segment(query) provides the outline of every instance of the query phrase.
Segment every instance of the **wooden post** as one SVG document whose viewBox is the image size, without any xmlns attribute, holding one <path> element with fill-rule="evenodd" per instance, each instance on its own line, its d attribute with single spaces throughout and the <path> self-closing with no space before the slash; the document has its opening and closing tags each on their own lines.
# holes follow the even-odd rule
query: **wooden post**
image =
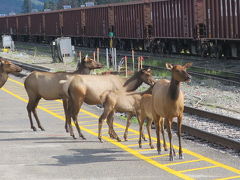
<svg viewBox="0 0 240 180">
<path fill-rule="evenodd" d="M 108 69 L 109 67 L 109 59 L 108 52 L 108 48 L 106 48 L 106 63 Z"/>
<path fill-rule="evenodd" d="M 94 50 L 93 55 L 94 62 L 96 59 L 96 52 Z"/>
<path fill-rule="evenodd" d="M 140 57 L 137 58 L 138 62 L 138 72 L 140 69 Z"/>
<path fill-rule="evenodd" d="M 127 70 L 128 72 L 127 67 L 128 69 L 127 60 L 127 56 L 125 56 L 125 75 L 127 78 L 128 75 L 128 73 Z"/>
<path fill-rule="evenodd" d="M 134 58 L 134 50 L 132 48 L 132 62 L 133 66 L 132 64 L 133 68 L 133 73 L 135 71 L 135 67 Z"/>
<path fill-rule="evenodd" d="M 99 48 L 97 48 L 97 62 L 99 62 Z"/>
<path fill-rule="evenodd" d="M 82 54 L 80 50 L 79 52 L 79 60 L 81 63 L 82 59 Z"/>
<path fill-rule="evenodd" d="M 116 52 L 116 48 L 114 48 L 114 59 L 115 69 L 117 72 L 117 59 Z"/>
<path fill-rule="evenodd" d="M 141 56 L 140 67 L 142 70 L 143 66 L 143 56 Z"/>
</svg>

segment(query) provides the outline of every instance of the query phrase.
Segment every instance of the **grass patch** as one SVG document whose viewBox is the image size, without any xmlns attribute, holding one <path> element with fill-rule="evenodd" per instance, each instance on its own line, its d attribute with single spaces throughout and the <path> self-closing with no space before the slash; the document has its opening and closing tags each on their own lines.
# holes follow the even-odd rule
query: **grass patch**
<svg viewBox="0 0 240 180">
<path fill-rule="evenodd" d="M 135 116 L 131 118 L 133 119 L 129 120 L 133 123 L 138 123 L 138 121 L 136 117 Z M 126 121 L 127 121 L 127 117 L 125 115 L 121 115 L 120 118 Z"/>
</svg>

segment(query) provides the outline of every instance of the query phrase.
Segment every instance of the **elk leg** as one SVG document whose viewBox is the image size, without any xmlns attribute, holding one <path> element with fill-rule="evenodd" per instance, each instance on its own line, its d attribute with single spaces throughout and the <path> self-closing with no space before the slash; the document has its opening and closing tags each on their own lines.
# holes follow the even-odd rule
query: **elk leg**
<svg viewBox="0 0 240 180">
<path fill-rule="evenodd" d="M 173 161 L 173 154 L 172 139 L 171 124 L 172 119 L 166 119 L 168 134 L 170 146 L 169 160 L 172 161 Z"/>
<path fill-rule="evenodd" d="M 141 134 L 143 133 L 143 129 L 142 131 L 145 117 L 145 115 L 141 114 L 140 117 L 139 130 L 139 139 L 138 144 L 139 142 L 139 148 L 142 148 L 142 138 Z"/>
<path fill-rule="evenodd" d="M 177 132 L 179 143 L 179 159 L 183 159 L 182 151 L 181 138 L 181 132 L 182 120 L 182 116 L 181 114 L 178 118 L 178 132 Z"/>
<path fill-rule="evenodd" d="M 152 143 L 151 136 L 151 128 L 150 127 L 153 121 L 152 119 L 148 118 L 147 119 L 147 124 L 146 125 L 148 133 L 149 139 L 149 145 L 151 149 L 154 149 L 154 147 Z"/>
<path fill-rule="evenodd" d="M 36 107 L 39 100 L 37 102 L 37 98 L 34 99 L 29 97 L 29 101 L 27 105 L 27 109 L 30 122 L 31 128 L 32 129 L 34 130 L 32 131 L 36 131 L 37 130 L 35 126 L 34 127 L 33 122 L 31 112 L 33 112 Z"/>
<path fill-rule="evenodd" d="M 164 126 L 164 120 L 166 119 L 162 118 L 161 119 L 161 131 L 163 138 L 163 146 L 165 151 L 169 150 L 167 148 L 167 147 L 165 139 Z"/>
<path fill-rule="evenodd" d="M 128 129 L 131 123 L 131 119 L 133 116 L 133 114 L 132 113 L 128 113 L 127 122 L 124 134 L 124 140 L 127 141 Z"/>
<path fill-rule="evenodd" d="M 98 138 L 101 143 L 103 143 L 102 136 L 102 128 L 103 122 L 108 116 L 110 112 L 110 109 L 109 108 L 105 106 L 104 108 L 104 112 L 102 114 L 99 118 L 98 127 Z M 111 138 L 110 132 L 110 128 L 111 129 L 109 124 L 108 123 L 109 129 L 109 134 Z"/>
<path fill-rule="evenodd" d="M 72 103 L 74 103 L 72 107 L 71 106 L 72 112 L 72 117 L 75 125 L 78 132 L 79 136 L 80 137 L 85 140 L 86 139 L 81 132 L 80 125 L 79 127 L 78 121 L 77 119 L 80 108 L 82 106 L 83 100 L 84 99 L 80 98 L 78 99 L 77 99 L 73 101 L 71 100 Z M 69 127 L 71 126 L 70 123 L 71 125 L 70 119 L 68 123 Z"/>
<path fill-rule="evenodd" d="M 158 154 L 161 154 L 161 149 L 160 134 L 160 124 L 159 120 L 160 122 L 160 118 L 159 116 L 155 122 L 156 129 L 157 143 L 157 148 Z"/>
<path fill-rule="evenodd" d="M 68 134 L 69 130 L 68 123 L 68 117 L 67 119 L 68 114 L 67 116 L 68 112 L 68 101 L 65 99 L 63 99 L 63 103 L 65 118 L 65 129 Z"/>
<path fill-rule="evenodd" d="M 113 111 L 111 111 L 107 119 L 107 121 L 110 126 L 112 133 L 113 138 L 117 140 L 119 142 L 121 142 L 121 140 L 116 133 L 114 129 L 113 124 L 114 117 L 113 117 L 115 112 Z"/>
<path fill-rule="evenodd" d="M 141 135 L 143 140 L 146 141 L 147 141 L 143 132 L 145 130 L 142 129 Z M 140 124 L 140 114 L 142 113 L 138 112 L 137 115 L 138 124 Z"/>
<path fill-rule="evenodd" d="M 66 108 L 65 113 L 66 119 L 65 123 L 65 127 L 66 131 L 68 130 L 66 128 L 70 128 L 68 129 L 70 132 L 70 136 L 74 137 L 73 138 L 73 139 L 77 139 L 76 138 L 73 131 L 71 120 L 71 115 L 72 117 L 71 112 L 72 108 L 72 104 L 71 100 L 69 100 L 65 102 L 63 101 L 64 102 L 66 107 L 64 108 Z"/>
<path fill-rule="evenodd" d="M 32 111 L 37 123 L 39 128 L 43 131 L 45 131 L 45 130 L 42 126 L 39 119 L 37 114 L 36 107 L 39 102 L 40 98 L 36 100 L 36 105 L 34 109 Z"/>
</svg>

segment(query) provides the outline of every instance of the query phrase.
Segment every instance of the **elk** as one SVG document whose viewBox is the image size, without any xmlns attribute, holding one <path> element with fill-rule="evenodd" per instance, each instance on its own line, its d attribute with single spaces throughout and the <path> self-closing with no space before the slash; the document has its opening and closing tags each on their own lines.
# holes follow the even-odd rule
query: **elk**
<svg viewBox="0 0 240 180">
<path fill-rule="evenodd" d="M 84 137 L 81 132 L 80 128 L 77 121 L 77 117 L 80 109 L 83 103 L 84 102 L 90 105 L 102 104 L 101 103 L 101 101 L 100 96 L 106 91 L 113 90 L 132 91 L 136 90 L 143 82 L 147 82 L 150 81 L 149 76 L 150 69 L 141 69 L 141 70 L 137 72 L 131 77 L 126 81 L 126 80 L 118 76 L 114 75 L 100 75 L 96 76 L 90 75 L 78 75 L 73 78 L 70 83 L 68 90 L 70 102 L 71 107 L 70 105 L 71 116 L 74 122 L 78 132 L 79 136 L 83 138 Z M 69 118 L 67 122 L 70 128 L 71 126 L 71 118 Z M 73 135 L 73 132 L 71 127 L 70 130 L 70 134 Z"/>
<path fill-rule="evenodd" d="M 142 148 L 141 139 L 141 134 L 143 134 L 143 124 L 145 120 L 147 121 L 146 126 L 148 133 L 149 141 L 149 145 L 152 150 L 154 147 L 152 143 L 151 136 L 151 129 L 150 127 L 153 121 L 152 112 L 152 94 L 144 94 L 142 98 L 141 99 L 140 103 L 141 113 L 140 117 L 139 134 L 140 132 L 139 141 L 139 148 Z M 167 149 L 164 132 L 164 122 L 162 119 L 160 122 L 161 131 L 163 138 L 163 145 L 166 152 L 167 150 Z"/>
<path fill-rule="evenodd" d="M 99 119 L 98 132 L 98 139 L 103 143 L 102 138 L 101 131 L 104 118 L 105 119 L 107 119 L 107 123 L 109 127 L 109 136 L 119 141 L 121 141 L 120 139 L 115 132 L 113 128 L 113 117 L 115 112 L 126 113 L 128 113 L 127 123 L 125 131 L 124 136 L 125 141 L 127 141 L 128 129 L 130 125 L 130 121 L 133 116 L 136 115 L 139 123 L 140 123 L 139 117 L 141 112 L 140 107 L 140 101 L 143 95 L 146 94 L 151 94 L 152 88 L 150 87 L 149 89 L 144 92 L 126 92 L 122 90 L 110 91 L 105 91 L 100 97 L 102 103 L 104 107 L 104 110 L 102 114 Z M 150 70 L 149 72 L 148 79 L 145 83 L 151 86 L 153 86 L 155 82 L 152 77 Z M 143 135 L 143 139 L 145 140 L 145 138 Z"/>
<path fill-rule="evenodd" d="M 4 59 L 0 57 L 0 88 L 2 88 L 6 82 L 9 76 L 7 75 L 10 73 L 14 73 L 23 71 L 22 70 L 22 68 L 16 65 L 11 62 Z"/>
<path fill-rule="evenodd" d="M 94 69 L 103 68 L 102 64 L 99 63 L 92 59 L 88 57 L 86 57 L 82 59 L 81 63 L 78 63 L 78 68 L 76 71 L 72 72 L 39 72 L 35 71 L 30 74 L 25 80 L 24 84 L 26 92 L 27 92 L 29 99 L 27 106 L 27 109 L 31 127 L 35 132 L 37 130 L 33 124 L 31 113 L 33 113 L 39 128 L 43 131 L 44 131 L 44 129 L 41 124 L 36 111 L 36 108 L 41 98 L 45 99 L 46 100 L 51 100 L 62 99 L 64 108 L 65 116 L 67 115 L 68 101 L 68 94 L 67 90 L 68 88 L 66 83 L 61 83 L 61 81 L 68 80 L 66 79 L 70 78 L 76 74 L 79 74 L 90 73 L 90 70 Z M 66 132 L 68 132 L 68 128 L 69 127 L 65 126 Z"/>
<path fill-rule="evenodd" d="M 160 80 L 156 82 L 153 88 L 152 95 L 152 113 L 154 121 L 156 126 L 157 146 L 157 150 L 159 154 L 161 153 L 160 132 L 159 133 L 161 122 L 165 118 L 164 124 L 166 123 L 168 134 L 170 146 L 169 160 L 173 162 L 173 154 L 174 152 L 172 142 L 172 134 L 171 129 L 174 116 L 177 117 L 177 122 L 178 126 L 177 128 L 178 132 L 177 132 L 179 144 L 179 159 L 183 158 L 182 152 L 181 139 L 181 128 L 183 116 L 184 106 L 184 95 L 180 88 L 180 82 L 188 82 L 191 80 L 191 76 L 186 72 L 186 69 L 192 66 L 192 63 L 187 63 L 183 66 L 179 65 L 173 65 L 166 62 L 166 68 L 171 71 L 171 81 L 164 79 Z"/>
</svg>

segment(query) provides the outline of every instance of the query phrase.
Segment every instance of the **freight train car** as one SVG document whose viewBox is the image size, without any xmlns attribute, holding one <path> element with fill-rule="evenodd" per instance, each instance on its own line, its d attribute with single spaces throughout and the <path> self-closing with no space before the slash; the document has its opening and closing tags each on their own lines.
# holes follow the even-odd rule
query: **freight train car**
<svg viewBox="0 0 240 180">
<path fill-rule="evenodd" d="M 158 53 L 189 53 L 198 55 L 220 57 L 224 56 L 239 57 L 240 37 L 240 2 L 237 0 L 145 0 L 141 1 L 97 6 L 37 13 L 4 17 L 0 17 L 0 33 L 13 35 L 15 39 L 19 39 L 50 42 L 55 38 L 61 36 L 71 36 L 75 45 L 94 47 L 105 47 L 109 46 L 109 39 L 113 40 L 113 46 L 124 49 L 133 49 L 151 51 Z"/>
</svg>

